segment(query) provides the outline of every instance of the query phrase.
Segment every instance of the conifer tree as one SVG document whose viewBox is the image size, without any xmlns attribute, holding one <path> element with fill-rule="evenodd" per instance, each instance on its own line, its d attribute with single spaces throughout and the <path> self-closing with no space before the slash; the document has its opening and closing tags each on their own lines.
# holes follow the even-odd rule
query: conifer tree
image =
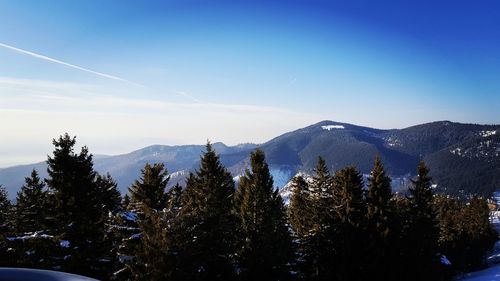
<svg viewBox="0 0 500 281">
<path fill-rule="evenodd" d="M 135 280 L 148 280 L 157 281 L 176 280 L 172 278 L 176 272 L 176 254 L 178 251 L 174 230 L 172 226 L 173 221 L 176 217 L 181 209 L 181 200 L 182 190 L 178 183 L 167 192 L 166 208 L 160 210 L 156 210 L 144 205 L 141 207 L 144 215 L 144 219 L 138 221 L 139 227 L 141 231 L 141 246 L 139 250 L 136 254 L 136 264 L 134 274 Z"/>
<path fill-rule="evenodd" d="M 185 191 L 182 200 L 182 209 L 176 222 L 177 242 L 180 248 L 178 255 L 178 270 L 175 280 L 231 280 L 234 276 L 233 260 L 234 246 L 234 237 L 236 229 L 235 216 L 232 212 L 232 204 L 234 192 L 234 182 L 231 175 L 222 165 L 218 156 L 209 142 L 206 147 L 206 151 L 202 156 L 199 170 L 195 173 L 191 173 L 188 178 Z"/>
<path fill-rule="evenodd" d="M 154 230 L 163 231 L 161 221 L 163 215 L 160 214 L 167 205 L 168 196 L 166 189 L 169 179 L 168 173 L 163 163 L 158 163 L 152 164 L 147 163 L 141 171 L 141 175 L 140 179 L 135 181 L 129 188 L 130 200 L 126 194 L 124 201 L 129 200 L 126 211 L 117 214 L 114 218 L 113 227 L 113 232 L 119 246 L 117 253 L 119 262 L 116 266 L 117 270 L 114 275 L 114 278 L 120 280 L 145 280 L 153 277 L 147 274 L 147 270 L 146 265 L 148 261 L 147 257 L 148 253 L 152 255 L 157 256 L 151 252 L 146 253 L 147 250 L 161 250 L 157 245 L 150 247 L 144 247 L 145 243 L 150 243 L 155 241 L 149 239 L 155 235 L 160 235 L 160 233 L 154 233 Z M 144 239 L 144 231 L 148 231 L 148 237 L 146 241 Z M 151 225 L 152 223 L 159 224 L 158 226 Z M 138 259 L 138 255 L 141 255 L 141 259 Z"/>
<path fill-rule="evenodd" d="M 330 279 L 332 271 L 333 243 L 332 236 L 333 224 L 336 219 L 333 212 L 333 194 L 332 177 L 326 165 L 326 161 L 320 156 L 318 162 L 315 168 L 315 174 L 309 187 L 309 201 L 310 223 L 311 227 L 308 234 L 303 241 L 304 247 L 304 264 L 302 267 L 309 268 L 309 272 L 305 274 L 314 280 L 323 279 Z"/>
<path fill-rule="evenodd" d="M 166 205 L 167 198 L 166 189 L 169 179 L 168 173 L 163 163 L 156 163 L 152 165 L 148 163 L 141 172 L 141 179 L 135 181 L 129 189 L 131 200 L 132 208 L 139 210 L 140 206 L 145 205 L 150 208 L 156 210 L 162 210 Z"/>
<path fill-rule="evenodd" d="M 368 243 L 367 251 L 370 258 L 366 263 L 368 274 L 376 279 L 385 278 L 392 265 L 390 265 L 391 254 L 389 250 L 393 243 L 390 243 L 390 234 L 394 236 L 394 233 L 390 233 L 392 217 L 390 200 L 392 196 L 391 179 L 386 174 L 379 155 L 375 160 L 373 169 L 368 179 L 368 188 L 366 196 L 367 206 L 367 245 Z"/>
<path fill-rule="evenodd" d="M 433 207 L 433 192 L 431 186 L 431 180 L 428 169 L 425 165 L 423 161 L 418 164 L 416 179 L 412 181 L 413 185 L 410 189 L 408 218 L 408 223 L 407 228 L 404 234 L 404 238 L 411 244 L 404 245 L 402 251 L 405 255 L 405 260 L 407 263 L 403 267 L 411 280 L 417 280 L 438 279 L 438 274 L 437 269 L 440 262 L 438 254 L 438 246 L 439 232 L 437 219 L 437 215 Z"/>
<path fill-rule="evenodd" d="M 50 264 L 45 261 L 51 250 L 56 244 L 53 240 L 52 236 L 48 235 L 48 231 L 51 225 L 50 218 L 47 210 L 49 209 L 48 202 L 48 194 L 44 182 L 39 178 L 37 170 L 32 170 L 31 176 L 25 178 L 25 183 L 17 194 L 16 202 L 15 235 L 11 238 L 10 247 L 15 250 L 16 254 L 17 266 L 33 268 L 47 268 Z"/>
<path fill-rule="evenodd" d="M 240 178 L 240 182 L 235 197 L 235 209 L 238 219 L 238 240 L 237 259 L 240 272 L 239 276 L 241 280 L 255 280 L 265 275 L 272 280 L 283 280 L 287 278 L 289 270 L 286 265 L 291 261 L 292 247 L 290 235 L 288 231 L 283 202 L 277 191 L 274 191 L 273 180 L 271 175 L 262 150 L 258 149 L 250 154 L 251 170 L 247 170 L 244 176 Z"/>
<path fill-rule="evenodd" d="M 98 174 L 96 179 L 96 183 L 99 188 L 100 194 L 101 199 L 100 199 L 103 204 L 103 211 L 106 213 L 115 214 L 123 209 L 121 203 L 122 199 L 116 183 L 109 173 L 104 176 Z"/>
<path fill-rule="evenodd" d="M 45 183 L 40 179 L 36 170 L 32 170 L 31 176 L 25 178 L 25 183 L 17 194 L 16 203 L 16 229 L 17 233 L 33 232 L 38 231 L 42 231 L 46 229 L 46 218 L 45 209 L 47 202 L 47 192 L 45 188 Z"/>
<path fill-rule="evenodd" d="M 96 182 L 97 174 L 94 170 L 92 156 L 88 151 L 87 147 L 83 147 L 78 154 L 74 152 L 75 138 L 66 134 L 53 141 L 55 148 L 53 156 L 49 156 L 47 161 L 49 177 L 46 181 L 53 195 L 52 205 L 57 224 L 53 230 L 53 234 L 61 241 L 61 249 L 54 250 L 54 254 L 57 261 L 53 268 L 88 276 L 102 278 L 106 277 L 109 260 L 105 239 L 105 222 L 108 215 L 103 211 L 102 192 Z"/>
<path fill-rule="evenodd" d="M 291 186 L 292 194 L 290 201 L 290 204 L 288 208 L 288 212 L 289 220 L 293 230 L 294 237 L 299 240 L 303 240 L 309 233 L 312 227 L 312 222 L 313 220 L 312 213 L 310 210 L 310 203 L 309 185 L 301 175 L 293 177 Z"/>
<path fill-rule="evenodd" d="M 1 184 L 0 187 L 0 234 L 4 234 L 5 235 L 11 232 L 12 230 L 12 218 L 13 208 L 12 204 L 8 198 L 8 194 L 6 189 Z"/>
<path fill-rule="evenodd" d="M 11 266 L 15 266 L 16 262 L 13 260 L 15 257 L 10 249 L 9 251 L 9 246 L 7 238 L 11 233 L 12 229 L 11 219 L 12 213 L 12 205 L 8 197 L 6 189 L 0 184 L 0 266 L 6 267 Z"/>
<path fill-rule="evenodd" d="M 334 188 L 333 196 L 335 217 L 336 219 L 332 226 L 334 235 L 333 237 L 335 253 L 333 259 L 336 266 L 334 274 L 338 280 L 364 280 L 366 277 L 364 261 L 361 258 L 360 253 L 364 252 L 366 235 L 365 226 L 366 204 L 364 199 L 363 180 L 361 175 L 356 168 L 351 166 L 341 169 L 335 173 L 333 186 Z"/>
</svg>

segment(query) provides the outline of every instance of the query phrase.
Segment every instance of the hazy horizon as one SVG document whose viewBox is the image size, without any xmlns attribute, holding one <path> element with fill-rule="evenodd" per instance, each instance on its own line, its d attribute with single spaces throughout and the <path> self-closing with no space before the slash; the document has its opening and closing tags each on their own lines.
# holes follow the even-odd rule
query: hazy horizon
<svg viewBox="0 0 500 281">
<path fill-rule="evenodd" d="M 77 146 L 87 145 L 93 154 L 121 154 L 153 144 L 202 144 L 208 139 L 230 145 L 247 142 L 262 143 L 278 135 L 324 120 L 330 120 L 383 129 L 400 128 L 440 120 L 465 123 L 500 124 L 498 109 L 500 102 L 500 29 L 500 4 L 487 1 L 460 3 L 449 1 L 411 3 L 359 1 L 216 1 L 82 1 L 62 2 L 48 1 L 2 1 L 0 5 L 0 167 L 43 161 L 52 150 L 51 140 L 66 132 L 77 136 Z"/>
</svg>

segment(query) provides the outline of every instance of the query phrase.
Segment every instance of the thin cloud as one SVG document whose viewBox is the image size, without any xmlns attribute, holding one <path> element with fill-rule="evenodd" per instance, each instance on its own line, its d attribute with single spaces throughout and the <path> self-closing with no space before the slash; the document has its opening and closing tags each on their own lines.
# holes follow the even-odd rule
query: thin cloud
<svg viewBox="0 0 500 281">
<path fill-rule="evenodd" d="M 197 103 L 205 103 L 199 99 L 196 98 L 192 96 L 185 92 L 181 91 L 176 91 L 176 93 L 180 95 Z"/>
<path fill-rule="evenodd" d="M 4 47 L 5 48 L 16 52 L 34 57 L 40 59 L 51 62 L 66 66 L 72 68 L 99 76 L 117 81 L 125 82 L 126 83 L 141 87 L 146 87 L 142 85 L 117 76 L 112 75 L 96 71 L 86 68 L 65 62 L 46 56 L 29 51 L 12 46 L 6 44 L 0 43 L 0 47 Z"/>
</svg>

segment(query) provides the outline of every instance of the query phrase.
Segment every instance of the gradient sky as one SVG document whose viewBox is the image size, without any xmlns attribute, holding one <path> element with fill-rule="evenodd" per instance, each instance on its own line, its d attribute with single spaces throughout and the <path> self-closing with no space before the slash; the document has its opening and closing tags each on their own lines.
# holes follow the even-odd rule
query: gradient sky
<svg viewBox="0 0 500 281">
<path fill-rule="evenodd" d="M 203 144 L 207 139 L 233 144 L 244 142 L 263 142 L 276 135 L 326 119 L 381 128 L 399 128 L 436 120 L 447 120 L 471 123 L 500 123 L 500 1 L 481 1 L 196 1 L 192 0 L 166 1 L 89 1 L 0 0 L 0 167 L 43 160 L 52 150 L 51 139 L 65 132 L 77 136 L 78 145 L 87 145 L 94 154 L 114 154 L 127 152 L 152 144 Z"/>
</svg>

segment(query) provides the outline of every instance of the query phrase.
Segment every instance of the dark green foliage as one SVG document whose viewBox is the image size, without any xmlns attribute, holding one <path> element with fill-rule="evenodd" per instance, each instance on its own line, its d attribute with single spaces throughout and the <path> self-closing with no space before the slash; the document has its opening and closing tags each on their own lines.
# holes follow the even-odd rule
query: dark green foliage
<svg viewBox="0 0 500 281">
<path fill-rule="evenodd" d="M 391 180 L 386 174 L 380 158 L 377 156 L 375 160 L 373 169 L 368 179 L 368 189 L 366 195 L 366 199 L 367 219 L 366 223 L 367 231 L 366 242 L 367 246 L 366 251 L 370 257 L 366 262 L 367 275 L 372 277 L 377 280 L 386 277 L 393 266 L 390 262 L 391 256 L 390 248 L 393 246 L 391 239 L 394 234 L 391 225 L 393 218 L 392 210 L 390 201 L 392 197 Z"/>
<path fill-rule="evenodd" d="M 172 226 L 174 220 L 181 209 L 181 202 L 182 190 L 179 185 L 176 185 L 167 192 L 166 207 L 162 210 L 156 210 L 151 208 L 146 205 L 142 205 L 141 208 L 144 218 L 138 221 L 141 236 L 139 249 L 136 254 L 133 269 L 133 280 L 173 280 L 176 269 L 176 254 L 178 251 L 175 239 L 176 235 Z"/>
<path fill-rule="evenodd" d="M 244 176 L 240 178 L 240 182 L 235 197 L 235 210 L 238 220 L 238 238 L 236 254 L 238 264 L 240 280 L 255 280 L 262 276 L 266 276 L 273 280 L 284 280 L 288 278 L 289 272 L 288 264 L 291 260 L 292 248 L 291 239 L 288 229 L 283 201 L 273 187 L 273 180 L 266 162 L 264 153 L 258 149 L 250 155 L 251 170 L 247 170 Z"/>
<path fill-rule="evenodd" d="M 117 183 L 113 179 L 109 173 L 105 175 L 107 176 L 97 175 L 96 183 L 100 192 L 100 199 L 99 199 L 102 203 L 103 212 L 110 214 L 114 214 L 123 209 L 121 203 L 122 199 L 117 187 Z"/>
<path fill-rule="evenodd" d="M 294 236 L 299 239 L 302 239 L 308 235 L 310 230 L 312 227 L 312 216 L 310 210 L 310 204 L 309 185 L 302 176 L 295 176 L 292 180 L 291 191 L 292 189 L 292 194 L 288 211 L 289 220 L 293 230 Z"/>
<path fill-rule="evenodd" d="M 8 198 L 8 195 L 6 190 L 4 187 L 0 185 L 0 234 L 4 234 L 4 235 L 12 231 L 12 213 L 13 211 L 12 204 Z"/>
<path fill-rule="evenodd" d="M 368 277 L 366 275 L 365 263 L 360 253 L 365 252 L 366 238 L 366 203 L 364 198 L 363 181 L 361 174 L 352 166 L 341 169 L 334 174 L 333 190 L 333 194 L 335 222 L 332 224 L 334 236 L 333 238 L 335 250 L 334 264 L 336 265 L 336 269 L 333 273 L 337 280 L 364 280 Z"/>
<path fill-rule="evenodd" d="M 439 196 L 434 201 L 435 208 L 438 215 L 440 233 L 439 242 L 439 248 L 451 263 L 452 269 L 456 272 L 466 272 L 476 270 L 484 265 L 485 257 L 485 253 L 491 250 L 496 240 L 498 240 L 498 235 L 489 222 L 489 210 L 485 200 L 476 197 L 467 202 L 454 198 Z"/>
<path fill-rule="evenodd" d="M 429 170 L 422 161 L 418 164 L 416 179 L 412 181 L 413 185 L 410 189 L 410 196 L 408 199 L 407 227 L 404 231 L 403 236 L 407 241 L 412 241 L 412 243 L 404 246 L 402 250 L 406 263 L 402 267 L 411 278 L 410 280 L 439 279 L 438 267 L 440 266 L 440 260 L 438 244 L 439 232 L 437 216 L 433 207 L 433 192 L 431 188 L 431 179 L 428 174 Z"/>
<path fill-rule="evenodd" d="M 355 167 L 351 166 L 351 167 L 344 168 L 336 172 L 334 178 L 334 188 L 333 199 L 336 216 L 342 224 L 347 224 L 358 227 L 364 223 L 363 220 L 366 210 L 363 193 L 363 182 L 362 175 L 357 171 Z"/>
<path fill-rule="evenodd" d="M 158 163 L 151 165 L 148 163 L 141 172 L 141 179 L 135 181 L 129 189 L 131 200 L 132 208 L 140 208 L 140 206 L 145 205 L 150 208 L 156 210 L 160 210 L 165 207 L 167 198 L 165 190 L 169 180 L 168 173 L 167 171 L 162 163 Z"/>
<path fill-rule="evenodd" d="M 422 280 L 451 280 L 453 274 L 477 269 L 484 265 L 486 255 L 498 238 L 489 221 L 489 210 L 485 200 L 477 198 L 466 200 L 434 195 L 428 168 L 421 161 L 407 197 L 391 194 L 391 181 L 377 156 L 365 191 L 361 174 L 353 167 L 346 167 L 331 175 L 324 160 L 319 157 L 313 178 L 307 181 L 297 175 L 289 186 L 293 192 L 288 210 L 275 189 L 263 151 L 257 150 L 250 155 L 251 168 L 243 175 L 236 193 L 232 178 L 209 143 L 202 157 L 199 170 L 190 174 L 184 190 L 178 183 L 167 191 L 169 176 L 163 164 L 146 164 L 139 179 L 131 186 L 128 194 L 121 198 L 115 182 L 110 175 L 102 176 L 94 171 L 92 157 L 85 146 L 78 154 L 74 152 L 75 139 L 66 134 L 54 141 L 55 151 L 48 161 L 48 191 L 35 170 L 25 179 L 26 183 L 18 194 L 16 208 L 9 202 L 5 189 L 0 186 L 0 265 L 63 270 L 106 280 L 259 280 L 368 280 L 372 279 L 413 281 Z M 443 255 L 451 261 L 451 266 L 439 263 Z M 302 145 L 297 141 L 294 149 Z M 289 232 L 291 228 L 293 244 Z"/>
<path fill-rule="evenodd" d="M 179 236 L 177 240 L 179 246 L 178 261 L 178 272 L 175 280 L 231 280 L 234 276 L 233 261 L 234 245 L 234 237 L 236 230 L 235 216 L 232 212 L 232 204 L 234 192 L 234 183 L 230 174 L 221 164 L 218 156 L 209 143 L 206 147 L 206 151 L 202 156 L 199 170 L 188 178 L 182 201 L 183 207 L 176 222 L 177 228 L 176 232 Z"/>
<path fill-rule="evenodd" d="M 39 231 L 45 230 L 47 226 L 46 221 L 46 214 L 44 213 L 47 206 L 47 191 L 45 188 L 45 183 L 40 179 L 36 170 L 33 170 L 30 177 L 25 177 L 25 185 L 23 185 L 17 195 L 16 202 L 16 230 L 18 233 Z"/>
<path fill-rule="evenodd" d="M 62 241 L 68 241 L 68 246 L 55 253 L 55 263 L 53 268 L 84 275 L 101 278 L 107 274 L 105 267 L 109 266 L 109 247 L 105 238 L 105 223 L 108 215 L 103 208 L 102 195 L 103 191 L 96 182 L 97 174 L 94 170 L 92 156 L 88 151 L 87 147 L 83 147 L 77 155 L 74 151 L 75 139 L 66 134 L 53 141 L 55 148 L 53 156 L 49 156 L 47 161 L 49 178 L 45 181 L 53 194 L 51 204 L 53 213 L 57 223 L 52 230 L 53 235 Z"/>
<path fill-rule="evenodd" d="M 11 202 L 9 201 L 7 192 L 5 188 L 0 184 L 0 266 L 12 266 L 16 264 L 15 258 L 13 253 L 9 249 L 7 238 L 11 233 L 12 229 L 12 225 L 11 216 L 13 212 Z"/>
<path fill-rule="evenodd" d="M 51 236 L 47 234 L 53 224 L 49 216 L 48 195 L 44 182 L 39 178 L 37 170 L 32 170 L 31 176 L 25 178 L 25 183 L 17 194 L 16 203 L 16 220 L 15 231 L 12 236 L 9 246 L 15 249 L 16 259 L 17 259 L 16 266 L 34 268 L 48 268 L 51 264 L 49 256 L 53 253 L 52 249 L 58 246 L 57 241 Z"/>
<path fill-rule="evenodd" d="M 159 254 L 151 251 L 163 251 L 159 244 L 151 244 L 154 243 L 162 243 L 163 240 L 155 241 L 157 234 L 153 232 L 157 229 L 158 235 L 162 235 L 163 231 L 161 221 L 163 209 L 167 207 L 168 197 L 166 189 L 169 179 L 167 171 L 162 163 L 156 163 L 152 165 L 148 163 L 141 171 L 141 178 L 135 181 L 129 189 L 130 197 L 125 196 L 124 203 L 127 209 L 123 212 L 119 213 L 114 217 L 112 231 L 115 237 L 116 244 L 119 245 L 117 252 L 119 262 L 116 266 L 116 270 L 115 279 L 122 280 L 149 280 L 153 277 L 154 273 L 149 273 L 150 269 L 147 264 L 151 262 L 147 256 L 151 254 L 152 258 L 159 258 Z M 147 238 L 143 239 L 146 234 Z"/>
</svg>

